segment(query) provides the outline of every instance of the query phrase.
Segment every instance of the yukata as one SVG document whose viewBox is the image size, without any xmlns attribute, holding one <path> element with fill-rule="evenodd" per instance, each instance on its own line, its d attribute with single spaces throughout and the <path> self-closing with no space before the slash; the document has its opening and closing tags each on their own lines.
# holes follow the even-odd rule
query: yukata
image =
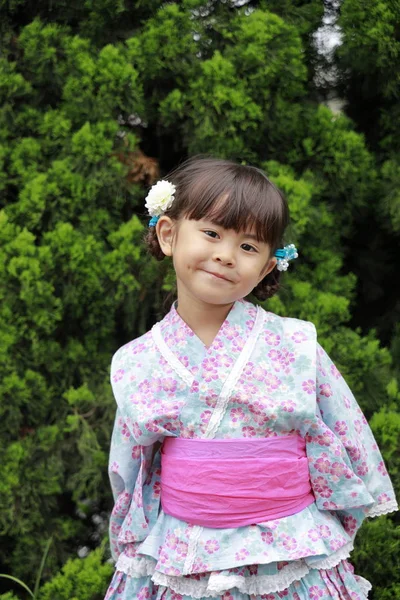
<svg viewBox="0 0 400 600">
<path fill-rule="evenodd" d="M 120 348 L 112 359 L 111 380 L 118 408 L 111 443 L 109 474 L 115 502 L 110 521 L 111 552 L 116 564 L 116 570 L 106 596 L 106 600 L 184 600 L 211 598 L 227 600 L 274 600 L 365 599 L 371 586 L 366 580 L 356 575 L 347 560 L 352 549 L 355 535 L 364 518 L 392 512 L 397 506 L 392 486 L 380 453 L 366 420 L 340 373 L 317 342 L 315 328 L 311 322 L 278 316 L 241 299 L 234 304 L 210 347 L 206 347 L 172 307 L 169 313 L 147 333 Z M 170 437 L 204 440 L 273 438 L 290 434 L 299 435 L 304 442 L 314 500 L 295 514 L 234 528 L 210 528 L 187 522 L 164 512 L 161 503 L 160 443 Z M 249 460 L 248 477 L 252 478 L 252 464 Z"/>
</svg>

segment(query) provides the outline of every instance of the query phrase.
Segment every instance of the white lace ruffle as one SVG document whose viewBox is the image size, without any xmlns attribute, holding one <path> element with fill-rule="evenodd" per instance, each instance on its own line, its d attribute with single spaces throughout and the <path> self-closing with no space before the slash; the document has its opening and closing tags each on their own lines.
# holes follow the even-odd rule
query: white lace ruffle
<svg viewBox="0 0 400 600">
<path fill-rule="evenodd" d="M 398 510 L 397 500 L 393 499 L 378 505 L 373 506 L 366 514 L 367 517 L 374 517 L 379 516 L 393 512 Z"/>
<path fill-rule="evenodd" d="M 356 578 L 357 582 L 361 589 L 364 595 L 368 598 L 369 591 L 373 588 L 370 582 L 366 579 L 362 577 L 357 575 Z"/>
<path fill-rule="evenodd" d="M 167 587 L 176 593 L 189 596 L 196 599 L 215 597 L 235 588 L 245 595 L 261 595 L 283 591 L 295 581 L 299 581 L 313 569 L 329 569 L 336 566 L 348 557 L 352 549 L 352 544 L 348 543 L 328 558 L 316 562 L 311 565 L 307 565 L 304 559 L 290 563 L 274 574 L 268 575 L 262 575 L 240 576 L 235 573 L 229 574 L 216 571 L 198 579 L 185 576 L 172 576 L 155 570 L 156 560 L 145 557 L 128 557 L 121 554 L 116 564 L 116 569 L 133 578 L 149 576 L 156 585 Z M 363 594 L 367 597 L 372 586 L 367 580 L 360 576 L 355 576 Z"/>
<path fill-rule="evenodd" d="M 116 570 L 123 572 L 131 577 L 136 578 L 153 575 L 155 568 L 156 561 L 153 559 L 145 557 L 129 557 L 121 553 L 117 561 L 115 566 Z"/>
<path fill-rule="evenodd" d="M 347 559 L 353 549 L 353 542 L 349 542 L 343 546 L 331 555 L 324 559 L 313 561 L 310 567 L 316 569 L 323 569 L 325 570 L 330 569 L 336 566 L 343 560 Z"/>
<path fill-rule="evenodd" d="M 254 349 L 257 340 L 263 327 L 264 321 L 264 312 L 258 305 L 254 325 L 236 362 L 233 366 L 223 386 L 215 407 L 208 424 L 204 437 L 210 439 L 214 439 L 225 413 L 230 397 L 237 382 Z"/>
<path fill-rule="evenodd" d="M 187 385 L 190 388 L 194 380 L 194 376 L 183 364 L 171 350 L 167 345 L 164 340 L 162 335 L 160 323 L 156 323 L 151 330 L 152 336 L 155 343 L 163 357 L 168 363 L 175 372 Z"/>
<path fill-rule="evenodd" d="M 242 577 L 238 575 L 227 575 L 212 571 L 208 578 L 197 580 L 167 575 L 158 571 L 154 573 L 152 580 L 155 584 L 167 587 L 171 589 L 176 593 L 190 596 L 197 599 L 205 597 L 212 597 L 223 594 L 230 589 L 236 588 L 243 594 L 249 594 L 263 595 L 269 593 L 282 591 L 291 585 L 295 581 L 299 580 L 309 573 L 309 568 L 302 561 L 298 561 L 285 567 L 277 573 L 269 576 L 263 575 L 255 575 L 248 577 Z"/>
</svg>

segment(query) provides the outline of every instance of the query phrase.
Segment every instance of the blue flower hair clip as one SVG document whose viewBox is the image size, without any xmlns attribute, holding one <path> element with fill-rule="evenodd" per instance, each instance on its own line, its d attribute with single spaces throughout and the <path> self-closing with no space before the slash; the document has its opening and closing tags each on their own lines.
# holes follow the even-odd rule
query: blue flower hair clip
<svg viewBox="0 0 400 600">
<path fill-rule="evenodd" d="M 290 244 L 281 249 L 276 250 L 275 255 L 273 256 L 277 257 L 277 269 L 280 271 L 286 271 L 289 265 L 289 261 L 294 259 L 298 257 L 297 249 L 294 244 Z"/>
</svg>

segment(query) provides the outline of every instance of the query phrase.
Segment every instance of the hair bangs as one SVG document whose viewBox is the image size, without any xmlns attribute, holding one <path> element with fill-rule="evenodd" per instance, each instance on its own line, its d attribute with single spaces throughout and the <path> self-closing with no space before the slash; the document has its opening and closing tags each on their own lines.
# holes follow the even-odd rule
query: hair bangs
<svg viewBox="0 0 400 600">
<path fill-rule="evenodd" d="M 206 165 L 208 159 L 202 159 L 201 164 L 201 172 L 193 173 L 189 181 L 176 181 L 178 190 L 185 190 L 185 206 L 179 211 L 181 215 L 194 220 L 209 220 L 219 226 L 239 232 L 246 232 L 255 234 L 258 240 L 269 244 L 274 250 L 282 243 L 281 236 L 288 222 L 288 211 L 285 199 L 278 190 L 258 168 L 234 164 L 227 161 L 212 161 L 210 165 Z M 192 165 L 197 166 L 199 160 Z M 176 209 L 180 203 L 178 198 Z"/>
</svg>

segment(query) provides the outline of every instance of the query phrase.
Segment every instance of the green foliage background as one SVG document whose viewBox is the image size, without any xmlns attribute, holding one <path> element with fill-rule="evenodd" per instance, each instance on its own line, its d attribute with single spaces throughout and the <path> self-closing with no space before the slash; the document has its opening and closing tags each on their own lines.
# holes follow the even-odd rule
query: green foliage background
<svg viewBox="0 0 400 600">
<path fill-rule="evenodd" d="M 263 167 L 288 197 L 293 219 L 288 241 L 297 243 L 301 255 L 278 296 L 267 302 L 268 310 L 315 322 L 321 341 L 348 379 L 379 441 L 396 486 L 400 489 L 399 280 L 396 276 L 400 231 L 400 68 L 400 4 L 386 0 L 344 0 L 338 17 L 344 39 L 334 58 L 338 76 L 336 92 L 347 102 L 343 114 L 333 113 L 324 103 L 331 86 L 316 81 L 315 74 L 325 63 L 313 46 L 313 33 L 320 26 L 325 4 L 316 0 L 247 1 L 185 0 L 178 3 L 155 0 L 0 1 L 0 360 L 3 369 L 0 387 L 0 569 L 33 584 L 47 538 L 54 536 L 39 599 L 101 600 L 112 570 L 102 549 L 111 502 L 106 465 L 114 408 L 108 377 L 109 359 L 118 346 L 148 329 L 163 314 L 165 292 L 171 287 L 168 266 L 148 259 L 141 242 L 146 224 L 142 204 L 149 181 L 128 182 L 127 165 L 138 150 L 158 160 L 162 175 L 190 154 L 203 153 L 245 161 Z M 399 517 L 389 516 L 364 524 L 353 557 L 357 570 L 373 582 L 373 600 L 400 598 Z M 0 599 L 24 598 L 23 591 L 0 579 Z M 90 551 L 85 560 L 76 556 L 82 547 Z"/>
</svg>

